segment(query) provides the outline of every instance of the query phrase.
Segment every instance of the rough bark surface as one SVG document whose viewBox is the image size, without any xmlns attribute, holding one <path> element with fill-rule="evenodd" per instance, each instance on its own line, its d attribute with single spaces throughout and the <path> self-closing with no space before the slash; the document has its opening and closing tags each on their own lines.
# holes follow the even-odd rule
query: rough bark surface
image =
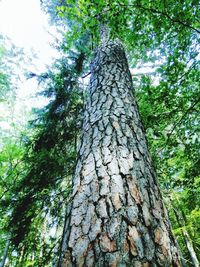
<svg viewBox="0 0 200 267">
<path fill-rule="evenodd" d="M 133 95 L 132 81 L 124 51 L 121 45 L 116 42 L 107 42 L 97 50 L 91 68 L 91 76 L 88 99 L 85 109 L 84 120 L 77 164 L 73 182 L 72 202 L 69 208 L 69 214 L 64 236 L 62 261 L 59 265 L 63 267 L 78 266 L 96 267 L 109 266 L 134 266 L 138 267 L 175 266 L 180 266 L 178 252 L 170 228 L 167 216 L 152 166 L 147 147 L 145 136 Z"/>
</svg>

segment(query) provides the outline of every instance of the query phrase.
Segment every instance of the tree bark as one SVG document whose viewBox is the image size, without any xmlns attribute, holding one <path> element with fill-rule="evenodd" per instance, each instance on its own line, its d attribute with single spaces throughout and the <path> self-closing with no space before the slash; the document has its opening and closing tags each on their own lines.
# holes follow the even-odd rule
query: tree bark
<svg viewBox="0 0 200 267">
<path fill-rule="evenodd" d="M 171 232 L 169 221 L 165 210 L 148 151 L 144 132 L 133 93 L 132 81 L 123 47 L 119 43 L 110 41 L 101 45 L 96 52 L 91 68 L 91 76 L 87 102 L 85 108 L 84 119 L 76 169 L 73 181 L 73 189 L 72 198 L 68 213 L 68 219 L 65 229 L 62 251 L 62 260 L 58 265 L 63 267 L 78 266 L 96 267 L 119 266 L 153 267 L 160 266 L 181 266 L 177 247 Z"/>
</svg>

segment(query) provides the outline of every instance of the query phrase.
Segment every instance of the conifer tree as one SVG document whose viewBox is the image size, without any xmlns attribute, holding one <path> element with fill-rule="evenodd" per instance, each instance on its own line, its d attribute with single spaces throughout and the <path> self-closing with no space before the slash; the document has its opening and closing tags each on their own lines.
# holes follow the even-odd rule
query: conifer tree
<svg viewBox="0 0 200 267">
<path fill-rule="evenodd" d="M 73 180 L 73 189 L 67 222 L 64 229 L 63 252 L 60 266 L 165 266 L 181 266 L 175 241 L 172 234 L 165 208 L 163 204 L 159 188 L 148 151 L 144 131 L 134 97 L 132 81 L 123 47 L 116 41 L 110 41 L 103 38 L 102 43 L 96 51 L 91 67 L 91 76 L 87 102 L 85 107 L 84 118 L 76 168 Z"/>
</svg>

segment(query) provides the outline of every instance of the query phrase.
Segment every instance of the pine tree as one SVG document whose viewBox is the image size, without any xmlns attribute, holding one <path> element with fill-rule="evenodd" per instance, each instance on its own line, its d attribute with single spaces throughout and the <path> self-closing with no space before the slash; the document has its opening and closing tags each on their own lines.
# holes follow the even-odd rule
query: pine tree
<svg viewBox="0 0 200 267">
<path fill-rule="evenodd" d="M 56 0 L 45 2 L 53 6 L 53 10 L 60 15 L 68 27 L 66 47 L 74 46 L 84 35 L 88 41 L 81 44 L 84 52 L 96 45 L 96 52 L 91 68 L 91 78 L 82 131 L 80 140 L 76 170 L 73 181 L 73 189 L 70 206 L 68 195 L 69 187 L 68 166 L 71 174 L 76 156 L 74 149 L 75 137 L 78 130 L 75 117 L 79 111 L 77 97 L 70 93 L 65 85 L 77 86 L 78 76 L 68 84 L 68 71 L 60 78 L 55 73 L 55 80 L 59 85 L 59 89 L 53 85 L 48 92 L 54 91 L 55 101 L 51 102 L 47 113 L 42 120 L 29 154 L 29 170 L 16 191 L 22 191 L 18 199 L 10 204 L 14 221 L 12 235 L 12 242 L 25 245 L 19 253 L 23 254 L 16 264 L 26 265 L 30 258 L 33 265 L 46 266 L 53 256 L 54 240 L 46 251 L 43 239 L 36 251 L 36 246 L 41 240 L 40 236 L 35 237 L 38 228 L 43 229 L 45 221 L 40 222 L 39 211 L 49 210 L 51 218 L 57 217 L 57 225 L 62 226 L 63 198 L 68 206 L 63 237 L 58 239 L 58 244 L 62 239 L 62 249 L 58 265 L 65 266 L 180 266 L 180 261 L 161 196 L 147 148 L 143 127 L 138 113 L 131 79 L 123 47 L 116 39 L 120 39 L 128 52 L 130 62 L 134 65 L 139 60 L 152 61 L 155 55 L 164 62 L 158 71 L 163 78 L 158 87 L 148 85 L 140 89 L 147 104 L 142 106 L 143 110 L 148 107 L 145 118 L 158 136 L 163 135 L 156 150 L 161 162 L 167 153 L 170 158 L 173 143 L 178 143 L 180 135 L 176 135 L 177 125 L 182 127 L 182 133 L 188 132 L 183 119 L 197 107 L 198 100 L 192 101 L 196 93 L 198 75 L 196 74 L 197 65 L 195 48 L 199 31 L 196 27 L 197 4 L 186 1 L 179 3 L 175 1 L 165 2 L 157 0 L 153 2 L 147 1 L 88 1 Z M 111 38 L 99 47 L 99 23 L 105 22 L 109 25 Z M 83 61 L 80 56 L 81 63 L 77 60 L 78 65 L 70 72 L 70 76 L 81 70 Z M 156 128 L 155 118 L 158 114 L 164 120 Z M 169 133 L 167 140 L 169 147 L 164 148 L 165 133 Z M 167 128 L 168 121 L 171 127 L 174 117 L 176 121 L 170 132 Z M 61 201 L 51 201 L 57 194 L 61 197 Z M 170 119 L 165 119 L 165 114 L 171 114 Z M 180 168 L 180 164 L 173 171 L 176 172 Z M 196 125 L 196 118 L 190 123 Z M 148 108 L 149 103 L 156 108 Z M 67 179 L 68 183 L 58 182 Z M 188 103 L 183 107 L 186 98 Z M 162 151 L 158 150 L 160 144 Z"/>
<path fill-rule="evenodd" d="M 62 251 L 63 255 L 59 266 L 181 266 L 175 241 L 172 235 L 168 219 L 147 147 L 144 131 L 133 94 L 133 85 L 124 50 L 121 44 L 115 41 L 104 41 L 96 52 L 91 67 L 91 76 L 84 116 L 82 131 L 75 174 L 73 181 L 73 189 L 67 222 L 65 228 L 64 238 Z"/>
</svg>

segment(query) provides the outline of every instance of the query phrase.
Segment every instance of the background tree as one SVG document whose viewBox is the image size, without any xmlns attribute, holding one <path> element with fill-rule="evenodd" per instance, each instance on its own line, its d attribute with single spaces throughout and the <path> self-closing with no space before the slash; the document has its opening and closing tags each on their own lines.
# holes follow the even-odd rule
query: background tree
<svg viewBox="0 0 200 267">
<path fill-rule="evenodd" d="M 30 123 L 29 130 L 32 134 L 29 133 L 25 140 L 25 149 L 22 160 L 24 169 L 14 186 L 7 196 L 7 202 L 2 202 L 4 210 L 12 214 L 8 227 L 11 233 L 12 251 L 15 251 L 16 257 L 9 257 L 9 264 L 16 266 L 23 266 L 30 264 L 41 266 L 46 266 L 51 260 L 55 252 L 59 246 L 58 240 L 62 238 L 62 226 L 65 215 L 65 207 L 64 203 L 67 201 L 71 183 L 70 177 L 72 172 L 76 156 L 75 150 L 77 137 L 80 121 L 79 111 L 82 106 L 83 93 L 79 91 L 79 83 L 77 79 L 80 73 L 76 60 L 80 63 L 81 54 L 77 54 L 73 52 L 74 63 L 68 65 L 67 58 L 57 61 L 51 71 L 40 76 L 34 75 L 47 89 L 42 93 L 51 99 L 48 105 L 43 109 L 37 111 L 36 119 Z"/>
<path fill-rule="evenodd" d="M 23 117 L 19 112 L 17 120 L 15 114 L 17 110 L 16 105 L 16 92 L 18 88 L 17 80 L 19 79 L 19 73 L 15 70 L 21 68 L 21 64 L 25 62 L 24 54 L 22 50 L 12 44 L 10 40 L 4 36 L 0 36 L 0 107 L 0 140 L 1 138 L 0 147 L 0 200 L 1 204 L 0 215 L 0 247 L 1 255 L 0 267 L 4 266 L 5 261 L 9 254 L 10 236 L 10 232 L 7 228 L 8 222 L 10 215 L 10 211 L 5 208 L 5 203 L 10 200 L 13 188 L 17 182 L 19 175 L 22 171 L 24 165 L 22 162 L 22 158 L 24 151 L 24 147 L 22 144 L 21 134 L 25 135 L 26 131 L 24 128 L 24 113 Z"/>
</svg>

